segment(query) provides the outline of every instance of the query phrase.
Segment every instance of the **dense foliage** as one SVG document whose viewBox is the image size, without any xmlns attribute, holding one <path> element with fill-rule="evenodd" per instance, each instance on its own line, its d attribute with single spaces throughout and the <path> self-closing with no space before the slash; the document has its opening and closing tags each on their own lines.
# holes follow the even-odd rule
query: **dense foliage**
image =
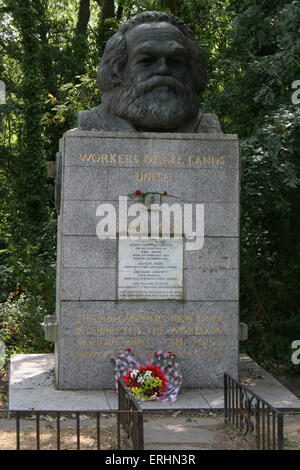
<svg viewBox="0 0 300 470">
<path fill-rule="evenodd" d="M 267 366 L 273 363 L 290 365 L 290 346 L 292 339 L 300 337 L 299 296 L 298 292 L 299 270 L 299 194 L 300 110 L 292 101 L 292 84 L 300 75 L 299 61 L 300 53 L 300 7 L 299 2 L 254 0 L 231 1 L 231 8 L 235 11 L 229 47 L 220 54 L 217 67 L 225 76 L 221 92 L 210 96 L 208 100 L 210 105 L 222 119 L 224 131 L 238 133 L 241 143 L 241 150 L 243 174 L 242 188 L 241 251 L 241 317 L 250 327 L 247 351 Z"/>
<path fill-rule="evenodd" d="M 55 244 L 56 222 L 53 181 L 47 178 L 47 161 L 53 160 L 60 136 L 76 124 L 76 111 L 96 105 L 99 99 L 96 83 L 96 69 L 106 41 L 115 31 L 120 23 L 136 13 L 147 10 L 169 11 L 182 18 L 191 28 L 207 55 L 209 82 L 203 101 L 203 108 L 217 114 L 221 120 L 223 132 L 238 134 L 240 139 L 243 171 L 242 191 L 241 246 L 241 319 L 250 325 L 249 339 L 245 344 L 245 350 L 266 366 L 280 365 L 295 372 L 300 367 L 291 365 L 291 342 L 300 338 L 300 315 L 297 309 L 298 300 L 299 206 L 299 177 L 300 120 L 299 105 L 291 103 L 292 82 L 300 78 L 300 9 L 297 1 L 284 0 L 87 0 L 0 0 L 0 79 L 6 83 L 6 105 L 0 105 L 0 193 L 1 199 L 0 244 L 1 264 L 0 284 L 0 339 L 4 340 L 9 351 L 48 351 L 50 345 L 44 341 L 40 324 L 45 313 L 54 314 L 55 286 Z"/>
</svg>

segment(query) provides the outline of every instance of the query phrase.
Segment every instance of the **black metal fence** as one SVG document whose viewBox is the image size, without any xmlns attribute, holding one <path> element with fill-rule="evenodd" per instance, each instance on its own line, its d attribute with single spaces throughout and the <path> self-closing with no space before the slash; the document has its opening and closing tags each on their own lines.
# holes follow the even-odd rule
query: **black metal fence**
<svg viewBox="0 0 300 470">
<path fill-rule="evenodd" d="M 118 410 L 86 410 L 82 411 L 66 410 L 61 410 L 57 411 L 51 410 L 14 410 L 12 413 L 7 410 L 0 410 L 0 417 L 9 415 L 15 419 L 15 435 L 16 437 L 15 450 L 22 450 L 22 420 L 27 417 L 32 419 L 32 425 L 35 429 L 35 450 L 42 450 L 41 439 L 41 419 L 44 417 L 50 418 L 55 424 L 55 434 L 56 444 L 54 448 L 61 451 L 62 445 L 62 434 L 61 430 L 62 420 L 70 418 L 75 420 L 75 432 L 76 440 L 75 449 L 81 450 L 81 418 L 88 417 L 94 421 L 95 425 L 94 430 L 94 434 L 96 438 L 96 449 L 101 451 L 102 418 L 106 420 L 109 417 L 116 417 L 115 449 L 121 450 L 121 442 L 126 441 L 126 449 L 130 448 L 134 450 L 142 450 L 144 446 L 143 421 L 143 411 L 123 383 L 119 381 L 118 394 L 118 398 L 119 406 Z M 120 439 L 122 435 L 125 439 Z"/>
<path fill-rule="evenodd" d="M 116 416 L 115 449 L 121 450 L 123 442 L 126 449 L 143 450 L 144 446 L 143 411 L 136 400 L 125 386 L 119 379 L 118 388 L 118 410 L 86 410 L 82 411 L 66 410 L 39 410 L 15 410 L 9 414 L 15 418 L 15 433 L 16 439 L 15 446 L 16 450 L 22 449 L 22 420 L 27 417 L 33 418 L 36 451 L 43 447 L 41 443 L 41 418 L 46 415 L 51 417 L 54 427 L 56 444 L 54 448 L 60 450 L 62 446 L 61 431 L 62 420 L 68 418 L 75 418 L 75 446 L 76 450 L 81 450 L 81 417 L 88 416 L 94 420 L 95 426 L 93 430 L 95 437 L 97 451 L 102 449 L 102 418 Z M 283 449 L 283 414 L 277 410 L 247 387 L 241 384 L 228 374 L 224 374 L 224 404 L 225 422 L 230 423 L 238 432 L 254 441 L 258 449 Z M 0 415 L 7 414 L 9 410 L 0 410 Z"/>
<path fill-rule="evenodd" d="M 257 449 L 268 450 L 283 450 L 283 414 L 281 413 L 247 387 L 241 384 L 228 374 L 224 374 L 224 404 L 225 422 L 230 423 L 241 434 L 251 439 L 256 445 Z"/>
</svg>

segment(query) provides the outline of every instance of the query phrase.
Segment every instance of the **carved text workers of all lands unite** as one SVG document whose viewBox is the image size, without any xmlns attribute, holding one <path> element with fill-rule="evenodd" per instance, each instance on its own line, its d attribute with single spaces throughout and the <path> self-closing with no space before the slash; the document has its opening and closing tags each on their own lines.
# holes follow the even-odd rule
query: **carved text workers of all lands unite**
<svg viewBox="0 0 300 470">
<path fill-rule="evenodd" d="M 96 130 L 142 132 L 212 133 L 221 133 L 218 119 L 215 115 L 201 112 L 200 107 L 201 96 L 206 86 L 206 72 L 204 56 L 191 31 L 184 23 L 173 15 L 161 12 L 146 12 L 135 16 L 121 26 L 107 43 L 98 71 L 98 85 L 102 100 L 100 105 L 90 110 L 78 112 L 78 128 L 84 130 Z"/>
</svg>

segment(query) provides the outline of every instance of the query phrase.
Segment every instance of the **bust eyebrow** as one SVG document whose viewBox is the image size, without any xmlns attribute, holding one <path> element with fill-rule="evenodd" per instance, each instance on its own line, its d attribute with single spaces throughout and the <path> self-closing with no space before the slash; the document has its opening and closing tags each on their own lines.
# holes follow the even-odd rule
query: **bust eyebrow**
<svg viewBox="0 0 300 470">
<path fill-rule="evenodd" d="M 154 53 L 154 55 L 157 51 L 150 43 L 148 44 L 144 44 L 136 47 L 132 53 L 132 57 L 136 57 L 140 54 L 145 54 Z M 183 55 L 187 56 L 187 52 L 185 48 L 181 45 L 177 43 L 178 44 L 170 44 L 170 46 L 168 50 L 168 55 L 176 55 L 176 54 L 180 55 L 185 54 Z"/>
</svg>

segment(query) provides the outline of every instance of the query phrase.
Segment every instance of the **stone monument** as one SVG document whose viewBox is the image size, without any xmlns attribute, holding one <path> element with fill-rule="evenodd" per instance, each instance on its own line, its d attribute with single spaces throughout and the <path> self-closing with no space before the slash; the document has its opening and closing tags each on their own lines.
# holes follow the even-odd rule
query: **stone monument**
<svg viewBox="0 0 300 470">
<path fill-rule="evenodd" d="M 239 288 L 239 145 L 236 135 L 222 135 L 217 116 L 201 112 L 200 99 L 206 83 L 205 60 L 190 30 L 177 18 L 166 13 L 146 12 L 134 17 L 124 24 L 108 42 L 99 67 L 98 82 L 102 98 L 101 105 L 78 114 L 78 129 L 67 131 L 60 142 L 60 151 L 57 158 L 56 189 L 58 217 L 57 286 L 56 316 L 45 320 L 46 337 L 56 343 L 56 381 L 59 389 L 87 389 L 110 388 L 115 385 L 111 359 L 120 351 L 129 348 L 143 362 L 159 349 L 171 351 L 177 355 L 183 374 L 183 387 L 222 387 L 224 371 L 238 376 Z"/>
</svg>

